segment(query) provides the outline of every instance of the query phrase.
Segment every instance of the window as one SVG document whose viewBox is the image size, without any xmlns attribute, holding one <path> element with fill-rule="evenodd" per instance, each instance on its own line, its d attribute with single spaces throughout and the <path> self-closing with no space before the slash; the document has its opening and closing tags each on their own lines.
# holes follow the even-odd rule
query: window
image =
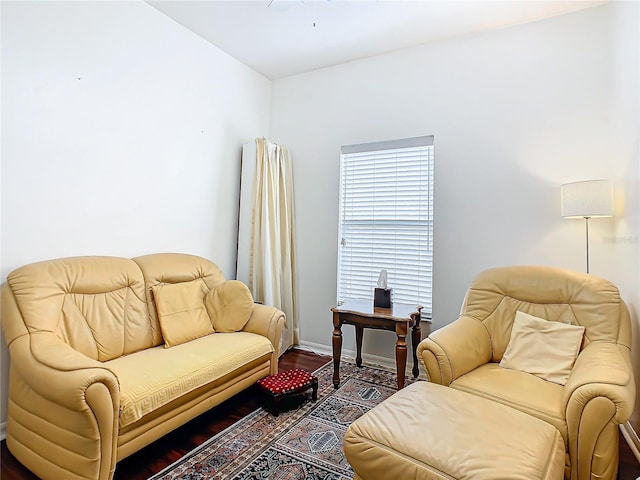
<svg viewBox="0 0 640 480">
<path fill-rule="evenodd" d="M 341 148 L 341 170 L 338 281 L 338 302 L 359 298 L 371 298 L 381 270 L 388 270 L 388 286 L 392 288 L 394 301 L 402 303 L 416 303 L 423 306 L 423 317 L 431 318 L 432 307 L 433 223 L 433 183 L 434 149 L 432 135 L 393 141 L 347 146 Z"/>
</svg>

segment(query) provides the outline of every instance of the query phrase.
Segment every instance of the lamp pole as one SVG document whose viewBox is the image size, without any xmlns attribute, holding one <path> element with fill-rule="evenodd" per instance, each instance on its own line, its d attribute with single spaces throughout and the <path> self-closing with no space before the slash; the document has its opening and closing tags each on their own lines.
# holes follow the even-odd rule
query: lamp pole
<svg viewBox="0 0 640 480">
<path fill-rule="evenodd" d="M 572 218 L 577 219 L 584 218 L 585 222 L 586 244 L 586 273 L 590 274 L 589 255 L 589 222 L 590 218 L 611 217 L 614 215 L 613 194 L 613 188 L 612 183 L 608 180 L 588 180 L 583 181 L 568 183 L 561 185 L 561 215 L 566 218 Z"/>
<path fill-rule="evenodd" d="M 588 275 L 589 271 L 589 223 L 589 219 L 592 217 L 586 216 L 584 217 L 585 221 L 586 239 L 586 272 Z"/>
</svg>

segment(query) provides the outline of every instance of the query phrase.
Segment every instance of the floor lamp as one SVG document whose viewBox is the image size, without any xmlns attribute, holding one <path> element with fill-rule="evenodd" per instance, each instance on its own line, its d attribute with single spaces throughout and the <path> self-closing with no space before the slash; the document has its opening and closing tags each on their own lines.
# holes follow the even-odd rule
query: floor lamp
<svg viewBox="0 0 640 480">
<path fill-rule="evenodd" d="M 573 218 L 577 219 L 584 218 L 585 222 L 586 240 L 586 272 L 589 273 L 589 218 L 595 218 L 612 217 L 614 212 L 613 197 L 613 188 L 612 183 L 608 180 L 590 180 L 586 181 L 574 182 L 561 185 L 561 215 L 565 218 Z"/>
</svg>

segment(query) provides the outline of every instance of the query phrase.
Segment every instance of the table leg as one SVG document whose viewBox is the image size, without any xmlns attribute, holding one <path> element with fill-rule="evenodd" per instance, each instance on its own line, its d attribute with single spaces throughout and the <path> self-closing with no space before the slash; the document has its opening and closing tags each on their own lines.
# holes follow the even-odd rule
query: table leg
<svg viewBox="0 0 640 480">
<path fill-rule="evenodd" d="M 407 353 L 406 339 L 408 324 L 410 322 L 396 322 L 396 332 L 397 336 L 396 347 L 396 356 L 397 380 L 398 390 L 404 388 L 405 380 L 406 363 Z"/>
<path fill-rule="evenodd" d="M 420 315 L 418 314 L 415 318 L 415 323 L 412 330 L 412 336 L 413 358 L 413 366 L 412 373 L 414 378 L 417 378 L 419 374 L 419 368 L 417 356 L 417 347 L 421 340 L 421 332 Z"/>
<path fill-rule="evenodd" d="M 362 358 L 361 354 L 362 348 L 362 343 L 364 327 L 360 325 L 355 325 L 356 340 L 357 354 L 356 359 L 356 363 L 357 367 L 362 367 Z"/>
<path fill-rule="evenodd" d="M 333 383 L 336 390 L 339 386 L 340 381 L 339 374 L 340 360 L 341 356 L 342 342 L 342 336 L 341 327 L 342 325 L 339 313 L 333 312 L 333 323 L 334 327 L 332 339 L 333 355 L 334 372 L 333 373 Z"/>
</svg>

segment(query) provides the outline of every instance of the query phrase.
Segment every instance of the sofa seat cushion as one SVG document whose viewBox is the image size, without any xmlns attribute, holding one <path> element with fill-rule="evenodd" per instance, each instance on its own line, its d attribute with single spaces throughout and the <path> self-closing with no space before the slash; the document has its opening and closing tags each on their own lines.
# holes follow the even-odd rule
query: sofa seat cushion
<svg viewBox="0 0 640 480">
<path fill-rule="evenodd" d="M 109 361 L 103 364 L 117 376 L 120 387 L 120 428 L 126 427 L 153 411 L 194 390 L 229 374 L 262 356 L 270 355 L 273 351 L 273 346 L 266 337 L 246 332 L 216 333 L 166 349 L 162 345 Z"/>
<path fill-rule="evenodd" d="M 416 382 L 399 391 L 353 422 L 345 433 L 344 446 L 345 454 L 355 473 L 354 478 L 370 480 L 404 479 L 427 480 L 493 480 L 498 479 L 521 480 L 561 480 L 564 473 L 564 446 L 559 432 L 547 423 L 517 410 L 470 394 L 429 382 Z"/>
<path fill-rule="evenodd" d="M 542 379 L 532 374 L 500 367 L 497 363 L 488 363 L 477 368 L 455 380 L 450 386 L 456 389 L 471 393 L 512 407 L 543 420 L 557 428 L 566 443 L 567 439 L 567 427 L 563 408 L 563 386 Z"/>
</svg>

